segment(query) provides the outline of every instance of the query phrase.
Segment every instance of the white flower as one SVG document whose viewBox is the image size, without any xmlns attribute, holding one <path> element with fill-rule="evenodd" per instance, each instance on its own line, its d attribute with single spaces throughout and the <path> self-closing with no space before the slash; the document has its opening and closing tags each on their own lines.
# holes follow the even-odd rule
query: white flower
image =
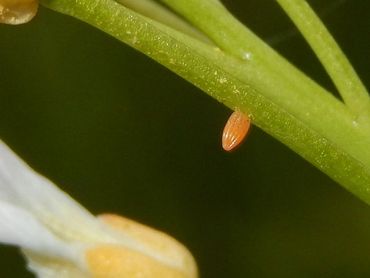
<svg viewBox="0 0 370 278">
<path fill-rule="evenodd" d="M 0 140 L 0 243 L 19 246 L 26 257 L 30 268 L 39 277 L 114 277 L 142 278 L 146 277 L 171 278 L 180 277 L 184 278 L 197 277 L 197 271 L 195 263 L 189 251 L 174 239 L 165 234 L 120 216 L 108 214 L 96 218 L 65 193 L 60 190 L 47 179 L 36 173 L 21 160 Z"/>
<path fill-rule="evenodd" d="M 13 25 L 21 24 L 29 22 L 36 14 L 38 9 L 38 0 L 0 0 L 0 23 L 12 24 Z"/>
</svg>

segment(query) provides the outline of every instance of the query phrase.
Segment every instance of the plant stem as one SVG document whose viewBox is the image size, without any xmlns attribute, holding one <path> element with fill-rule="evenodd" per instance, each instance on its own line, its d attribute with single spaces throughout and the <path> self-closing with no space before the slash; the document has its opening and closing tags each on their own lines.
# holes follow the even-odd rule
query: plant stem
<svg viewBox="0 0 370 278">
<path fill-rule="evenodd" d="M 295 84 L 296 95 L 303 96 L 311 95 L 313 98 L 320 97 L 328 92 L 319 86 L 277 53 L 227 11 L 227 9 L 217 0 L 160 0 L 185 17 L 206 34 L 223 50 L 247 62 L 251 59 L 267 67 L 287 83 Z M 335 98 L 330 95 L 329 98 Z"/>
<path fill-rule="evenodd" d="M 162 23 L 184 33 L 199 39 L 205 42 L 211 43 L 209 39 L 203 34 L 196 29 L 183 19 L 171 11 L 156 2 L 152 0 L 115 0 L 119 3 L 130 9 L 131 9 L 140 14 Z"/>
<path fill-rule="evenodd" d="M 343 112 L 346 116 L 346 120 L 349 120 L 348 127 L 355 128 L 358 124 L 358 117 L 345 107 L 342 102 L 338 100 L 331 94 L 294 67 L 230 14 L 224 6 L 217 0 L 160 0 L 185 17 L 206 34 L 222 49 L 249 64 L 254 63 L 260 67 L 259 73 L 268 75 L 271 80 L 265 79 L 265 85 L 274 83 L 275 89 L 271 88 L 263 91 L 278 104 L 289 106 L 288 110 L 294 115 L 298 117 L 308 125 L 319 118 L 322 124 L 315 125 L 315 129 L 326 136 L 329 140 L 338 141 L 338 127 L 329 123 L 329 118 L 339 120 Z M 349 138 L 344 140 L 341 144 L 351 145 L 357 149 L 358 153 L 363 152 L 370 156 L 370 150 L 369 152 L 362 147 L 355 146 L 354 140 Z M 368 141 L 369 135 L 368 131 L 363 124 L 360 131 L 364 133 L 361 140 Z M 328 113 L 320 115 L 323 103 L 328 104 L 325 109 Z M 315 110 L 320 110 L 320 113 L 314 113 Z M 282 86 L 275 86 L 280 82 Z"/>
<path fill-rule="evenodd" d="M 256 40 L 251 42 L 250 50 L 252 54 L 246 61 L 236 55 L 232 56 L 211 45 L 202 42 L 136 13 L 111 0 L 40 0 L 43 4 L 54 10 L 76 17 L 98 28 L 144 53 L 170 69 L 221 102 L 233 109 L 237 108 L 251 117 L 252 122 L 288 146 L 341 184 L 357 196 L 370 204 L 370 139 L 367 133 L 353 123 L 353 116 L 344 105 L 311 80 L 295 69 L 275 53 L 270 55 L 269 59 L 263 60 L 259 56 L 267 47 L 263 42 Z M 212 7 L 218 9 L 222 4 L 217 4 Z M 203 10 L 205 18 L 209 11 Z M 297 79 L 290 78 L 290 74 L 297 77 Z M 220 2 L 213 0 L 215 4 Z"/>
<path fill-rule="evenodd" d="M 305 0 L 277 0 L 277 1 L 295 24 L 309 44 L 321 62 L 336 86 L 345 103 L 354 114 L 359 122 L 370 120 L 370 101 L 369 94 L 346 57 L 327 29 L 309 5 Z"/>
<path fill-rule="evenodd" d="M 299 99 L 307 104 L 305 109 L 299 111 L 304 114 L 308 104 L 314 107 L 322 105 L 320 104 L 325 98 L 340 109 L 339 106 L 344 106 L 342 102 L 309 78 L 282 57 L 252 32 L 242 24 L 232 15 L 227 10 L 218 0 L 160 0 L 185 17 L 206 34 L 224 51 L 231 54 L 248 63 L 253 62 L 263 65 L 263 70 L 268 71 L 285 84 L 289 85 L 294 94 L 290 96 L 290 100 L 296 97 L 297 101 L 292 101 L 291 104 L 297 105 Z M 353 125 L 360 125 L 363 131 L 367 130 L 368 137 L 370 133 L 370 117 L 366 117 L 370 113 L 370 109 L 366 109 L 369 99 L 367 95 L 361 92 L 362 97 L 361 101 L 357 101 L 355 97 L 356 93 L 352 93 L 353 102 L 362 106 L 363 118 L 357 112 L 346 107 L 342 113 L 346 113 L 351 119 Z M 281 90 L 271 91 L 276 102 L 281 101 Z M 327 125 L 325 124 L 325 129 L 332 134 L 336 134 L 329 130 Z M 311 121 L 314 115 L 310 114 L 307 120 Z M 358 84 L 362 84 L 357 77 Z M 351 76 L 355 79 L 357 75 Z M 315 31 L 309 30 L 314 33 Z"/>
</svg>

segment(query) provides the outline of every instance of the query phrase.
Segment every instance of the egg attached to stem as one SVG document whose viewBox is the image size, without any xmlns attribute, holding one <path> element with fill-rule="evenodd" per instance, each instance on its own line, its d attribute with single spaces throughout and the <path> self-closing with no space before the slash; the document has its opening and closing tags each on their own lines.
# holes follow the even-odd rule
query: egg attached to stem
<svg viewBox="0 0 370 278">
<path fill-rule="evenodd" d="M 222 136 L 222 146 L 224 150 L 229 152 L 234 150 L 243 142 L 247 135 L 250 128 L 250 118 L 242 112 L 238 111 L 234 111 L 229 118 L 224 128 Z"/>
</svg>

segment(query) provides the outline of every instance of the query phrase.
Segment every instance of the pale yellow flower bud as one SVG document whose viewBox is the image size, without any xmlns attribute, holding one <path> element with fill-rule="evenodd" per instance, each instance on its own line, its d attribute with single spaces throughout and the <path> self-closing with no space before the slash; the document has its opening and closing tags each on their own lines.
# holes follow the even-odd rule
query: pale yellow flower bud
<svg viewBox="0 0 370 278">
<path fill-rule="evenodd" d="M 197 271 L 195 262 L 189 251 L 180 243 L 168 235 L 156 230 L 120 216 L 109 214 L 95 217 L 69 196 L 44 177 L 36 173 L 21 160 L 0 140 L 0 243 L 14 245 L 20 247 L 27 260 L 29 269 L 41 278 L 134 278 L 197 278 Z"/>
<path fill-rule="evenodd" d="M 38 0 L 0 0 L 0 23 L 12 24 L 13 25 L 22 24 L 28 22 L 36 15 L 38 8 Z"/>
<path fill-rule="evenodd" d="M 99 245 L 91 249 L 86 252 L 86 257 L 88 268 L 93 277 L 124 277 L 137 278 L 142 277 L 165 278 L 193 278 L 197 277 L 196 265 L 189 251 L 181 244 L 171 237 L 166 234 L 126 218 L 117 215 L 107 214 L 99 217 L 103 222 L 124 235 L 127 236 L 143 245 L 143 250 L 139 251 L 123 246 L 115 244 L 105 244 Z"/>
</svg>

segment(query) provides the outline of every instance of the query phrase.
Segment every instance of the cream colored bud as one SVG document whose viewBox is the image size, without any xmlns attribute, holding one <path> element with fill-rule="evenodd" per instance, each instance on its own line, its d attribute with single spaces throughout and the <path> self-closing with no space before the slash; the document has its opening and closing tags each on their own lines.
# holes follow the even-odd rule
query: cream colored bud
<svg viewBox="0 0 370 278">
<path fill-rule="evenodd" d="M 13 25 L 21 24 L 29 22 L 36 14 L 38 9 L 38 0 L 0 0 L 0 23 L 12 24 Z"/>
<path fill-rule="evenodd" d="M 142 246 L 141 250 L 133 249 L 123 245 L 115 244 L 103 244 L 92 248 L 86 252 L 86 259 L 89 270 L 93 277 L 124 277 L 137 278 L 141 277 L 162 278 L 193 278 L 197 277 L 197 270 L 195 262 L 191 254 L 184 246 L 174 239 L 166 234 L 126 218 L 116 215 L 110 214 L 106 214 L 98 217 L 105 223 L 124 236 L 128 236 L 133 240 L 139 242 Z"/>
<path fill-rule="evenodd" d="M 50 181 L 35 172 L 17 156 L 0 140 L 0 244 L 8 244 L 20 247 L 27 260 L 29 269 L 39 278 L 156 278 L 197 278 L 196 264 L 190 252 L 178 241 L 166 234 L 118 215 L 108 214 L 96 217 L 91 214 L 67 194 L 59 189 Z"/>
</svg>

